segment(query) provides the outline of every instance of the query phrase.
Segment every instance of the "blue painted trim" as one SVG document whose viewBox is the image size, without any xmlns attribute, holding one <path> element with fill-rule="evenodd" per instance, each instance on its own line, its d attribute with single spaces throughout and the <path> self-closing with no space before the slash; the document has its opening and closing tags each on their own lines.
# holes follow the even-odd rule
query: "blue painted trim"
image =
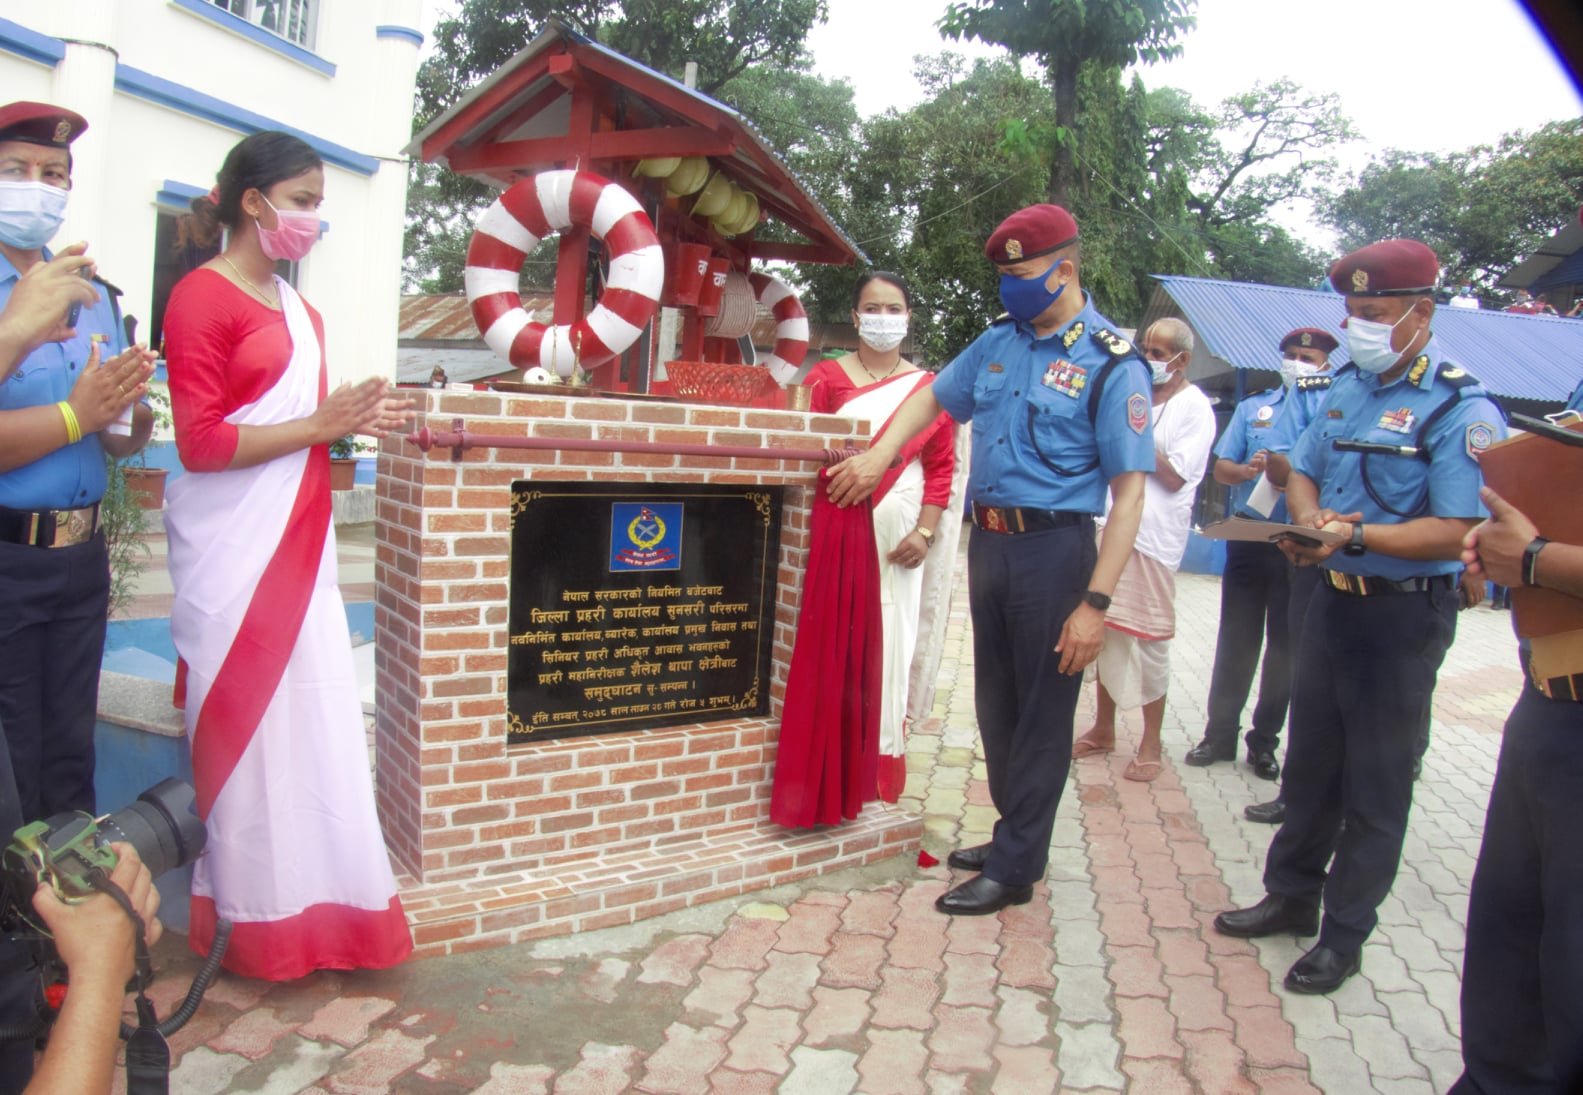
<svg viewBox="0 0 1583 1095">
<path fill-rule="evenodd" d="M 394 38 L 410 40 L 415 46 L 421 47 L 424 41 L 424 35 L 419 31 L 409 27 L 393 25 L 380 25 L 375 28 L 376 38 Z"/>
<path fill-rule="evenodd" d="M 249 22 L 205 0 L 169 0 L 173 5 L 194 15 L 212 22 L 327 76 L 335 76 L 336 66 L 284 37 Z"/>
<path fill-rule="evenodd" d="M 188 211 L 191 200 L 209 193 L 202 188 L 167 179 L 163 182 L 162 187 L 156 194 L 156 204 L 173 208 L 179 208 L 184 212 Z"/>
<path fill-rule="evenodd" d="M 372 176 L 380 168 L 378 159 L 278 122 L 269 118 L 138 69 L 117 63 L 115 85 L 117 90 L 185 114 L 203 119 L 247 135 L 266 130 L 279 130 L 295 136 L 309 144 L 327 162 L 365 176 Z"/>
<path fill-rule="evenodd" d="M 0 49 L 52 67 L 64 59 L 65 45 L 61 40 L 44 35 L 9 20 L 0 19 Z"/>
</svg>

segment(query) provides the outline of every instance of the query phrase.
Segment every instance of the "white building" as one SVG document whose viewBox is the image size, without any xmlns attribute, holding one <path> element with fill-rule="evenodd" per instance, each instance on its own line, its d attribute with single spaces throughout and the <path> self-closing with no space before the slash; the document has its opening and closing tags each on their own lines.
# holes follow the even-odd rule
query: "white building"
<svg viewBox="0 0 1583 1095">
<path fill-rule="evenodd" d="M 102 276 L 124 290 L 123 312 L 138 318 L 137 339 L 156 342 L 165 298 L 178 271 L 173 253 L 176 221 L 193 197 L 209 192 L 226 152 L 244 136 L 267 128 L 292 132 L 314 147 L 326 164 L 325 237 L 295 273 L 297 286 L 325 316 L 331 381 L 395 374 L 406 171 L 401 150 L 410 137 L 420 0 L 0 0 L 0 102 L 36 100 L 71 108 L 86 117 L 90 128 L 73 144 L 73 189 L 65 224 L 54 244 L 87 239 Z"/>
</svg>

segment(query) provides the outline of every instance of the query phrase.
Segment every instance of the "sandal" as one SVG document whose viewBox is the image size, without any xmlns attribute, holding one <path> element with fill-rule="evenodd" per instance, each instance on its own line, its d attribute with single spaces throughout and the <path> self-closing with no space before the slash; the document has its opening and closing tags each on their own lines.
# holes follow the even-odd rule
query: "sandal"
<svg viewBox="0 0 1583 1095">
<path fill-rule="evenodd" d="M 1105 755 L 1114 751 L 1114 744 L 1107 746 L 1102 746 L 1090 740 L 1085 736 L 1077 739 L 1074 743 L 1072 749 L 1072 759 L 1079 759 L 1090 756 Z"/>
<path fill-rule="evenodd" d="M 1162 761 L 1145 761 L 1134 758 L 1128 764 L 1123 774 L 1126 779 L 1139 782 L 1151 782 L 1155 780 L 1163 769 Z"/>
</svg>

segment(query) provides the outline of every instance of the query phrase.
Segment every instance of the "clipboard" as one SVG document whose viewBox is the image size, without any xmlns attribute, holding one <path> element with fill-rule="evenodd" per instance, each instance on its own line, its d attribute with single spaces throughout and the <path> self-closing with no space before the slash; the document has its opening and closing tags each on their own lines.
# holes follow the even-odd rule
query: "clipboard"
<svg viewBox="0 0 1583 1095">
<path fill-rule="evenodd" d="M 1343 543 L 1346 538 L 1342 534 L 1313 528 L 1242 517 L 1231 517 L 1204 527 L 1199 532 L 1204 538 L 1231 541 L 1273 543 L 1285 537 L 1312 546 Z"/>
<path fill-rule="evenodd" d="M 1549 436 L 1556 431 L 1583 437 L 1583 419 L 1563 426 L 1546 423 L 1548 429 L 1520 434 L 1492 445 L 1478 457 L 1484 482 L 1529 518 L 1546 539 L 1583 546 L 1583 507 L 1577 503 L 1577 484 L 1583 483 L 1583 445 Z M 1519 587 L 1512 588 L 1512 608 L 1516 629 L 1520 637 L 1534 639 L 1583 629 L 1583 600 L 1550 589 Z"/>
</svg>

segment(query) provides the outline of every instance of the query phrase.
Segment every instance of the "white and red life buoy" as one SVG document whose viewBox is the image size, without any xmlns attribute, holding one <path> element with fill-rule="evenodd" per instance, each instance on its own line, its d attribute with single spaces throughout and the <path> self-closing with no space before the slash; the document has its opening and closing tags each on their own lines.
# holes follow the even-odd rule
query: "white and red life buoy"
<svg viewBox="0 0 1583 1095">
<path fill-rule="evenodd" d="M 806 313 L 794 289 L 780 278 L 755 272 L 748 277 L 758 302 L 771 310 L 776 320 L 775 345 L 765 363 L 774 380 L 783 388 L 790 383 L 805 359 L 809 346 L 809 325 Z"/>
<path fill-rule="evenodd" d="M 664 281 L 664 260 L 653 225 L 635 198 L 619 185 L 599 175 L 586 171 L 554 170 L 525 179 L 507 188 L 479 219 L 469 247 L 464 283 L 473 318 L 488 345 L 500 356 L 523 370 L 538 365 L 569 378 L 576 364 L 586 369 L 610 360 L 633 344 L 656 312 Z M 547 325 L 533 321 L 522 305 L 518 287 L 521 268 L 527 256 L 544 237 L 575 226 L 584 227 L 604 243 L 609 254 L 609 277 L 595 308 L 576 324 Z"/>
</svg>

